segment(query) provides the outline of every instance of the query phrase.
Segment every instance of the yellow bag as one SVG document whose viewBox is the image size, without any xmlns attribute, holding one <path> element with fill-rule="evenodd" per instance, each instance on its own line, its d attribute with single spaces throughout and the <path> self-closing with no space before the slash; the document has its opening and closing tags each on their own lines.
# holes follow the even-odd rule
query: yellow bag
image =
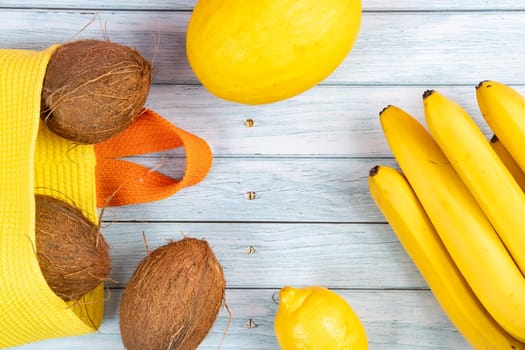
<svg viewBox="0 0 525 350">
<path fill-rule="evenodd" d="M 104 290 L 102 285 L 79 301 L 67 303 L 54 294 L 47 284 L 40 270 L 35 249 L 35 191 L 74 202 L 90 220 L 97 222 L 95 179 L 95 158 L 93 147 L 73 145 L 40 126 L 40 97 L 47 64 L 56 46 L 41 52 L 17 50 L 0 50 L 0 267 L 0 348 L 9 347 L 47 338 L 89 333 L 98 328 L 102 320 L 104 303 Z"/>
<path fill-rule="evenodd" d="M 58 136 L 47 129 L 40 119 L 41 93 L 47 65 L 57 45 L 43 51 L 15 50 L 0 50 L 0 348 L 11 347 L 44 339 L 86 334 L 97 330 L 103 320 L 104 302 L 104 288 L 103 284 L 77 301 L 65 302 L 49 288 L 42 274 L 37 260 L 35 238 L 35 193 L 51 195 L 75 205 L 94 223 L 98 223 L 97 200 L 99 204 L 118 187 L 123 189 L 109 205 L 125 205 L 162 199 L 185 187 L 194 185 L 206 176 L 211 165 L 211 151 L 205 141 L 172 125 L 149 109 L 121 136 L 98 145 L 79 145 Z M 112 158 L 178 147 L 186 146 L 187 162 L 185 176 L 178 181 L 148 169 Z M 145 136 L 140 141 L 133 137 L 138 134 Z M 120 172 L 115 179 L 115 168 Z"/>
</svg>

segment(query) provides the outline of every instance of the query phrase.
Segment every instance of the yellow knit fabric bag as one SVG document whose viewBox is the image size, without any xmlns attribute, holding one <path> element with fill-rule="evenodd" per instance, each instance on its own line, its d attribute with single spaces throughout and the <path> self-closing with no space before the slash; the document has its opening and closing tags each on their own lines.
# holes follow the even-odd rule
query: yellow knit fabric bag
<svg viewBox="0 0 525 350">
<path fill-rule="evenodd" d="M 90 220 L 97 222 L 95 175 L 95 156 L 93 146 L 76 145 L 51 133 L 40 121 L 41 92 L 47 64 L 56 46 L 43 51 L 13 50 L 0 50 L 0 348 L 6 348 L 44 339 L 84 334 L 95 331 L 102 321 L 104 302 L 104 289 L 102 284 L 94 291 L 85 296 L 79 301 L 67 303 L 54 294 L 47 284 L 40 270 L 35 251 L 35 193 L 53 195 L 79 207 Z"/>
</svg>

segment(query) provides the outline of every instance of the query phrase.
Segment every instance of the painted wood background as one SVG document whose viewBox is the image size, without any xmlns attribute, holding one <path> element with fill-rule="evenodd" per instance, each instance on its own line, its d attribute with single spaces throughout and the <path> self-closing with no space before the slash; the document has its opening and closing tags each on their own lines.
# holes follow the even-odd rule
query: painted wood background
<svg viewBox="0 0 525 350">
<path fill-rule="evenodd" d="M 476 106 L 474 87 L 480 80 L 493 79 L 508 83 L 525 93 L 525 44 L 525 3 L 511 0 L 489 1 L 454 0 L 438 1 L 404 0 L 397 1 L 365 0 L 361 30 L 355 48 L 339 68 L 320 85 L 292 99 L 270 105 L 246 106 L 227 102 L 210 95 L 195 78 L 186 62 L 184 46 L 186 26 L 195 0 L 104 1 L 100 0 L 72 1 L 0 0 L 0 47 L 8 48 L 41 49 L 50 45 L 78 38 L 106 38 L 136 48 L 155 65 L 155 80 L 147 104 L 176 125 L 207 140 L 214 153 L 213 169 L 204 181 L 165 200 L 150 204 L 108 209 L 103 231 L 112 246 L 113 267 L 105 318 L 99 332 L 86 336 L 52 340 L 21 346 L 19 350 L 68 349 L 123 350 L 119 334 L 118 309 L 121 293 L 137 263 L 145 254 L 142 232 L 146 233 L 150 249 L 185 235 L 208 239 L 224 269 L 228 284 L 227 301 L 233 315 L 222 349 L 278 349 L 273 333 L 273 318 L 277 308 L 276 293 L 283 285 L 322 285 L 334 289 L 348 300 L 366 326 L 371 350 L 468 349 L 468 345 L 449 322 L 369 196 L 366 182 L 369 169 L 377 164 L 395 165 L 379 127 L 378 112 L 385 106 L 393 103 L 422 119 L 421 94 L 428 88 L 439 90 L 466 107 L 489 137 Z M 181 150 L 134 159 L 178 178 L 184 173 L 185 155 Z M 212 331 L 200 349 L 218 349 L 229 317 L 223 309 Z M 246 192 L 255 192 L 255 199 L 247 200 Z M 245 120 L 253 119 L 253 127 L 246 127 Z"/>
</svg>

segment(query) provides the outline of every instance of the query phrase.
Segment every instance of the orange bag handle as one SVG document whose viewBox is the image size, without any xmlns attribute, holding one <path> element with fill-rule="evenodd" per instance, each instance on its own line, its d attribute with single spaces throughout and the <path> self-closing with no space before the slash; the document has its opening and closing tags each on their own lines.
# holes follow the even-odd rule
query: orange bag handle
<svg viewBox="0 0 525 350">
<path fill-rule="evenodd" d="M 207 143 L 202 139 L 175 126 L 150 109 L 144 109 L 140 116 L 135 119 L 131 126 L 121 133 L 106 141 L 94 145 L 96 160 L 96 173 L 97 207 L 118 206 L 156 201 L 168 197 L 181 189 L 198 183 L 207 175 L 212 163 L 212 153 Z M 179 181 L 156 171 L 134 163 L 116 158 L 144 154 L 172 149 L 185 146 L 186 158 L 185 175 Z"/>
</svg>

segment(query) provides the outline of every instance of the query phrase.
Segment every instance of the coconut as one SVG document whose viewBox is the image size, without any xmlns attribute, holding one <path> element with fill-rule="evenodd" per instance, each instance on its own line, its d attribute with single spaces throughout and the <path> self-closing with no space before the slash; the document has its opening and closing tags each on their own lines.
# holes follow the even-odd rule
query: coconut
<svg viewBox="0 0 525 350">
<path fill-rule="evenodd" d="M 77 40 L 58 47 L 50 59 L 47 67 L 42 90 L 42 118 L 51 131 L 63 137 L 78 143 L 93 144 L 106 140 L 127 128 L 143 109 L 151 84 L 151 66 L 135 49 L 108 41 L 94 40 Z"/>
<path fill-rule="evenodd" d="M 120 329 L 123 342 L 127 350 L 191 350 L 196 349 L 209 332 L 217 317 L 224 299 L 225 281 L 222 268 L 209 245 L 204 239 L 185 238 L 178 241 L 169 243 L 151 252 L 138 265 L 124 291 L 120 306 Z"/>
<path fill-rule="evenodd" d="M 99 227 L 86 218 L 79 209 L 63 201 L 47 195 L 35 195 L 36 205 L 36 249 L 38 261 L 43 275 L 51 290 L 65 301 L 78 300 L 108 278 L 111 266 L 109 251 L 109 246 L 100 232 Z"/>
</svg>

